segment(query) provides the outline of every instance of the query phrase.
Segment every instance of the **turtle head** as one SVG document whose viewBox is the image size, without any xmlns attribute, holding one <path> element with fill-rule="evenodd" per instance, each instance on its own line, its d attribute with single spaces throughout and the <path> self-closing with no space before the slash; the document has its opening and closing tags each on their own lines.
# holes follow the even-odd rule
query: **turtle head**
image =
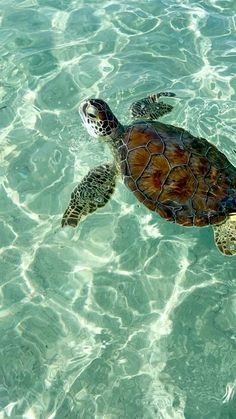
<svg viewBox="0 0 236 419">
<path fill-rule="evenodd" d="M 116 138 L 118 135 L 118 133 L 122 127 L 108 105 L 103 100 L 99 99 L 89 99 L 82 102 L 79 109 L 80 114 L 84 124 L 90 134 L 95 137 L 107 137 Z"/>
</svg>

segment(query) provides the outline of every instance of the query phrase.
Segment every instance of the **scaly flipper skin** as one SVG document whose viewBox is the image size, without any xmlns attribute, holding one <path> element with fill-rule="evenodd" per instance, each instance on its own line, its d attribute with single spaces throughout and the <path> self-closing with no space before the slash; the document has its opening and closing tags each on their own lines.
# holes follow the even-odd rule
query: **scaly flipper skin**
<svg viewBox="0 0 236 419">
<path fill-rule="evenodd" d="M 213 227 L 215 239 L 215 242 L 219 250 L 224 254 L 229 256 L 233 256 L 236 255 L 236 214 L 230 216 L 229 217 L 226 222 L 222 224 L 214 226 Z"/>
<path fill-rule="evenodd" d="M 154 94 L 133 103 L 130 108 L 130 115 L 132 119 L 156 120 L 160 117 L 166 114 L 172 112 L 173 106 L 169 104 L 165 104 L 164 102 L 159 102 L 159 98 L 162 96 L 170 97 L 174 97 L 176 94 L 169 92 L 159 92 L 161 93 Z"/>
<path fill-rule="evenodd" d="M 82 217 L 86 216 L 106 204 L 114 191 L 117 173 L 116 165 L 112 164 L 105 164 L 96 167 L 89 171 L 87 175 L 82 180 L 74 190 L 71 195 L 71 199 L 62 219 L 62 227 L 69 225 L 69 226 L 76 227 L 80 221 Z"/>
</svg>

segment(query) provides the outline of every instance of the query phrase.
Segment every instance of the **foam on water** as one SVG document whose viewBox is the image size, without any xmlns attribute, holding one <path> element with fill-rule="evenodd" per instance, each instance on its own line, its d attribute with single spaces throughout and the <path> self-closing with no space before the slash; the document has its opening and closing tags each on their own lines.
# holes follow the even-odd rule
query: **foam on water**
<svg viewBox="0 0 236 419">
<path fill-rule="evenodd" d="M 235 16 L 235 1 L 153 0 L 142 2 L 109 1 L 49 0 L 1 0 L 0 50 L 1 54 L 0 109 L 0 149 L 1 173 L 0 240 L 1 244 L 0 313 L 0 417 L 45 418 L 144 418 L 205 419 L 234 417 L 236 410 L 235 387 L 235 336 L 236 316 L 235 283 L 236 261 L 220 254 L 214 245 L 212 230 L 180 227 L 167 222 L 138 204 L 130 192 L 119 182 L 112 199 L 106 206 L 83 221 L 77 229 L 61 229 L 60 222 L 72 190 L 91 167 L 111 159 L 110 152 L 103 143 L 90 137 L 82 126 L 78 111 L 79 104 L 85 97 L 98 96 L 107 100 L 121 121 L 128 122 L 127 111 L 132 101 L 159 91 L 175 91 L 177 99 L 167 98 L 174 106 L 174 110 L 162 120 L 180 126 L 215 143 L 235 165 Z"/>
</svg>

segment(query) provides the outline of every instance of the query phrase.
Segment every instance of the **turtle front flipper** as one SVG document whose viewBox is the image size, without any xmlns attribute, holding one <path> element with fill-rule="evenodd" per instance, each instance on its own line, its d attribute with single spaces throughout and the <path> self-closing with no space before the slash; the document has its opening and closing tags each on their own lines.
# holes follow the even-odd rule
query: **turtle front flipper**
<svg viewBox="0 0 236 419">
<path fill-rule="evenodd" d="M 96 167 L 89 171 L 87 175 L 82 180 L 74 190 L 71 195 L 71 199 L 62 219 L 62 227 L 69 225 L 73 227 L 77 226 L 83 216 L 86 216 L 106 204 L 114 191 L 117 173 L 117 167 L 113 164 L 104 164 Z"/>
<path fill-rule="evenodd" d="M 130 108 L 130 114 L 131 118 L 136 119 L 143 119 L 156 120 L 160 117 L 172 111 L 173 106 L 169 104 L 165 104 L 164 102 L 159 102 L 159 98 L 162 96 L 173 97 L 176 95 L 170 92 L 159 92 L 161 93 L 154 94 L 133 103 Z"/>
<path fill-rule="evenodd" d="M 224 254 L 229 256 L 233 256 L 236 255 L 236 214 L 233 214 L 229 216 L 229 217 L 225 222 L 219 225 L 214 225 L 213 228 L 214 232 L 215 242 L 219 250 Z"/>
</svg>

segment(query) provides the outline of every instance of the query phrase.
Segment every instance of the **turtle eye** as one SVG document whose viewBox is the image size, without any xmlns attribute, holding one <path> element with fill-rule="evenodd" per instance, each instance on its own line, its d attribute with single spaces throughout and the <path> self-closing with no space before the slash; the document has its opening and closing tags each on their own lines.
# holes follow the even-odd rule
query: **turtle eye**
<svg viewBox="0 0 236 419">
<path fill-rule="evenodd" d="M 98 113 L 96 108 L 94 107 L 95 106 L 89 105 L 86 110 L 87 116 L 92 119 L 96 119 L 97 117 L 97 113 Z"/>
<path fill-rule="evenodd" d="M 90 118 L 95 119 L 96 117 L 96 115 L 95 114 L 91 112 L 87 112 L 87 114 Z"/>
</svg>

